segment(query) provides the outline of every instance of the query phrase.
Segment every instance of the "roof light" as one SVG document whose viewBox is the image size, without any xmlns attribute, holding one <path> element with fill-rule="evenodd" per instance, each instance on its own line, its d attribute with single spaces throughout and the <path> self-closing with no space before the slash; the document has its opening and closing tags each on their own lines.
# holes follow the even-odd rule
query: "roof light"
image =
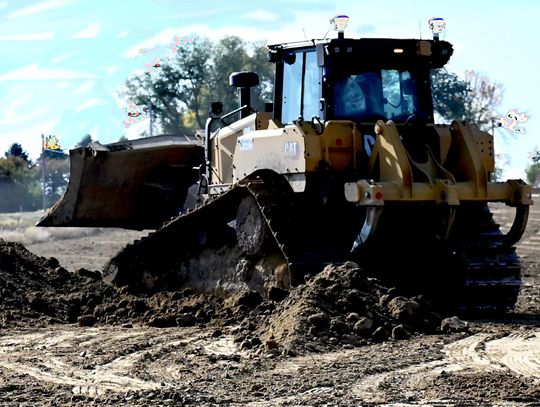
<svg viewBox="0 0 540 407">
<path fill-rule="evenodd" d="M 338 31 L 338 38 L 343 40 L 344 36 L 344 31 L 348 23 L 349 17 L 345 15 L 337 15 L 330 20 L 330 23 L 333 24 L 335 32 L 336 31 Z"/>
<path fill-rule="evenodd" d="M 403 53 L 405 51 L 401 48 L 395 48 L 393 51 L 394 53 L 399 54 Z"/>
<path fill-rule="evenodd" d="M 437 17 L 432 17 L 428 22 L 430 30 L 432 30 L 434 40 L 437 41 L 439 40 L 439 34 L 445 29 L 446 23 L 443 18 Z"/>
</svg>

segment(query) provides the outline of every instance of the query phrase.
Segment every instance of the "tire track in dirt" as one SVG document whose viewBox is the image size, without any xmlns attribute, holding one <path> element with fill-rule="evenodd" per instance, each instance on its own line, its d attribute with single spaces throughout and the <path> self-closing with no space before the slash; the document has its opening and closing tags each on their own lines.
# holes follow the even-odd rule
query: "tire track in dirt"
<svg viewBox="0 0 540 407">
<path fill-rule="evenodd" d="M 418 379 L 423 380 L 427 376 L 436 375 L 448 367 L 448 362 L 444 360 L 430 361 L 432 362 L 423 363 L 391 371 L 380 373 L 366 377 L 357 383 L 353 385 L 352 393 L 363 401 L 371 403 L 382 403 L 387 399 L 386 390 L 381 384 L 387 381 L 398 382 L 403 389 L 403 394 L 404 398 L 410 395 L 415 387 Z M 439 400 L 427 400 L 428 405 L 438 405 Z"/>
<path fill-rule="evenodd" d="M 512 333 L 502 337 L 495 337 L 487 334 L 477 334 L 452 343 L 445 346 L 444 351 L 446 355 L 445 359 L 418 364 L 403 368 L 366 377 L 355 384 L 352 391 L 354 395 L 366 402 L 379 403 L 386 399 L 386 390 L 390 382 L 394 386 L 399 386 L 405 396 L 414 394 L 420 388 L 419 384 L 444 372 L 445 374 L 464 371 L 475 372 L 509 371 L 540 382 L 540 329 L 532 332 L 522 333 Z M 444 400 L 426 400 L 428 404 L 433 405 L 444 404 Z"/>
<path fill-rule="evenodd" d="M 189 329 L 170 329 L 166 330 L 146 328 L 138 329 L 104 328 L 92 328 L 84 329 L 72 327 L 65 329 L 46 330 L 36 333 L 25 333 L 0 337 L 0 368 L 15 375 L 28 375 L 37 380 L 53 384 L 71 386 L 74 394 L 101 395 L 109 391 L 120 392 L 162 389 L 172 385 L 175 380 L 181 378 L 170 365 L 168 358 L 176 352 L 186 353 L 187 348 L 213 354 L 238 353 L 232 337 L 225 337 L 214 340 L 206 339 L 209 335 L 196 333 Z"/>
<path fill-rule="evenodd" d="M 98 396 L 110 393 L 125 393 L 129 391 L 152 391 L 185 387 L 204 376 L 209 367 L 207 359 L 211 355 L 236 356 L 236 361 L 218 359 L 213 363 L 241 366 L 248 357 L 247 353 L 239 351 L 231 336 L 226 335 L 212 339 L 207 330 L 188 328 L 155 329 L 142 327 L 127 329 L 117 327 L 83 328 L 72 326 L 62 329 L 57 328 L 0 335 L 0 370 L 4 379 L 26 375 L 46 384 L 66 386 L 75 394 Z M 416 405 L 448 405 L 448 400 L 422 396 L 427 382 L 433 382 L 438 376 L 464 373 L 470 375 L 480 372 L 511 372 L 540 383 L 540 327 L 527 332 L 520 331 L 500 335 L 477 334 L 446 345 L 443 349 L 443 359 L 408 365 L 377 373 L 368 373 L 358 380 L 357 376 L 351 376 L 340 384 L 341 392 L 348 394 L 351 402 L 387 403 L 389 389 L 399 396 L 405 407 L 407 399 L 420 400 Z M 303 376 L 310 371 L 321 371 L 358 363 L 365 350 L 352 349 L 307 356 L 301 356 L 280 360 L 260 377 L 265 379 Z M 268 406 L 304 403 L 308 400 L 322 400 L 336 397 L 336 388 L 325 382 L 313 381 L 314 387 L 258 401 L 247 402 L 251 406 Z"/>
<path fill-rule="evenodd" d="M 307 391 L 289 396 L 285 396 L 271 399 L 266 401 L 251 402 L 246 404 L 246 406 L 253 407 L 267 407 L 282 406 L 291 405 L 291 403 L 303 403 L 301 404 L 293 404 L 296 406 L 309 406 L 309 404 L 305 404 L 305 400 L 306 400 L 310 397 L 321 397 L 323 398 L 333 393 L 335 388 L 329 387 L 317 387 L 307 390 Z"/>
<path fill-rule="evenodd" d="M 38 380 L 56 384 L 72 386 L 74 393 L 101 394 L 108 390 L 115 391 L 125 391 L 126 389 L 149 390 L 160 387 L 159 383 L 143 381 L 128 375 L 126 363 L 131 362 L 124 357 L 119 357 L 108 363 L 90 368 L 92 355 L 87 353 L 93 342 L 100 347 L 116 347 L 121 348 L 121 344 L 134 339 L 141 341 L 142 332 L 134 334 L 130 332 L 116 334 L 114 338 L 100 330 L 90 329 L 83 332 L 75 330 L 59 330 L 37 334 L 10 336 L 3 337 L 0 341 L 0 367 L 9 370 L 15 374 L 27 374 Z M 129 356 L 137 358 L 136 353 Z"/>
<path fill-rule="evenodd" d="M 526 333 L 513 333 L 501 338 L 494 338 L 487 334 L 478 334 L 460 341 L 455 342 L 447 346 L 446 350 L 448 359 L 450 362 L 466 368 L 481 370 L 509 370 L 517 374 L 535 379 L 540 381 L 540 330 Z"/>
</svg>

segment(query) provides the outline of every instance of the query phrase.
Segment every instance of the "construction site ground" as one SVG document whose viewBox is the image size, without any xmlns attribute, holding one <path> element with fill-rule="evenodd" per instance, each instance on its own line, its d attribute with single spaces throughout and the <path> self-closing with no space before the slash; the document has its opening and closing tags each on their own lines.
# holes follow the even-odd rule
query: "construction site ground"
<svg viewBox="0 0 540 407">
<path fill-rule="evenodd" d="M 532 206 L 527 232 L 516 248 L 523 262 L 523 286 L 515 310 L 497 319 L 454 321 L 443 330 L 437 315 L 419 298 L 406 298 L 366 277 L 353 264 L 337 265 L 284 298 L 279 290 L 271 301 L 246 293 L 226 299 L 199 295 L 189 290 L 136 297 L 124 290 L 116 290 L 104 284 L 93 270 L 102 270 L 106 262 L 127 243 L 147 233 L 112 229 L 37 229 L 31 226 L 40 214 L 0 214 L 0 323 L 0 406 L 92 405 L 101 406 L 195 405 L 266 406 L 421 406 L 540 406 L 540 205 Z M 496 220 L 508 229 L 513 209 L 499 205 L 493 207 Z M 420 304 L 413 315 L 401 312 L 413 303 Z M 373 320 L 369 336 L 364 334 Z"/>
</svg>

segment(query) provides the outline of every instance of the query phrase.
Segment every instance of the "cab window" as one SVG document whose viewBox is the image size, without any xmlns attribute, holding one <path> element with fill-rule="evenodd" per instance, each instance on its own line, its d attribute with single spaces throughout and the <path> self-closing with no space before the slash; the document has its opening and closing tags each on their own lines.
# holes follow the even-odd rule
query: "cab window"
<svg viewBox="0 0 540 407">
<path fill-rule="evenodd" d="M 321 96 L 320 74 L 320 70 L 317 64 L 317 57 L 315 51 L 297 52 L 293 64 L 284 63 L 283 80 L 283 88 L 281 118 L 282 123 L 291 123 L 301 116 L 306 120 L 311 120 L 312 117 L 319 116 L 319 101 Z"/>
<path fill-rule="evenodd" d="M 334 81 L 334 113 L 337 118 L 345 118 L 359 120 L 368 120 L 389 119 L 397 121 L 405 121 L 409 116 L 418 111 L 418 101 L 415 84 L 409 71 L 386 70 L 363 72 L 356 74 L 341 76 Z"/>
<path fill-rule="evenodd" d="M 317 57 L 315 52 L 306 52 L 305 57 L 304 92 L 303 99 L 303 108 L 302 115 L 305 120 L 310 120 L 314 117 L 320 117 L 320 107 L 321 89 L 319 68 L 317 62 Z"/>
<path fill-rule="evenodd" d="M 302 78 L 303 58 L 302 53 L 296 53 L 296 57 L 293 64 L 284 63 L 283 87 L 282 108 L 282 123 L 290 123 L 295 120 L 300 116 L 301 103 L 301 84 Z"/>
</svg>

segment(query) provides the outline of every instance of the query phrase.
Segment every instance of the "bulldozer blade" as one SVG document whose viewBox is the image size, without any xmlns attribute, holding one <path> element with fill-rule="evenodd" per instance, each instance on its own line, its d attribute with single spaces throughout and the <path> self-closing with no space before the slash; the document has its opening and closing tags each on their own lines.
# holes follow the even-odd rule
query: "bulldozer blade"
<svg viewBox="0 0 540 407">
<path fill-rule="evenodd" d="M 87 147 L 70 150 L 70 179 L 64 195 L 37 224 L 37 226 L 48 226 L 118 227 L 139 230 L 156 228 L 185 209 L 183 205 L 190 186 L 198 181 L 199 175 L 198 169 L 204 162 L 204 148 L 198 140 L 168 136 L 158 136 L 120 143 L 104 145 L 93 143 Z"/>
</svg>

